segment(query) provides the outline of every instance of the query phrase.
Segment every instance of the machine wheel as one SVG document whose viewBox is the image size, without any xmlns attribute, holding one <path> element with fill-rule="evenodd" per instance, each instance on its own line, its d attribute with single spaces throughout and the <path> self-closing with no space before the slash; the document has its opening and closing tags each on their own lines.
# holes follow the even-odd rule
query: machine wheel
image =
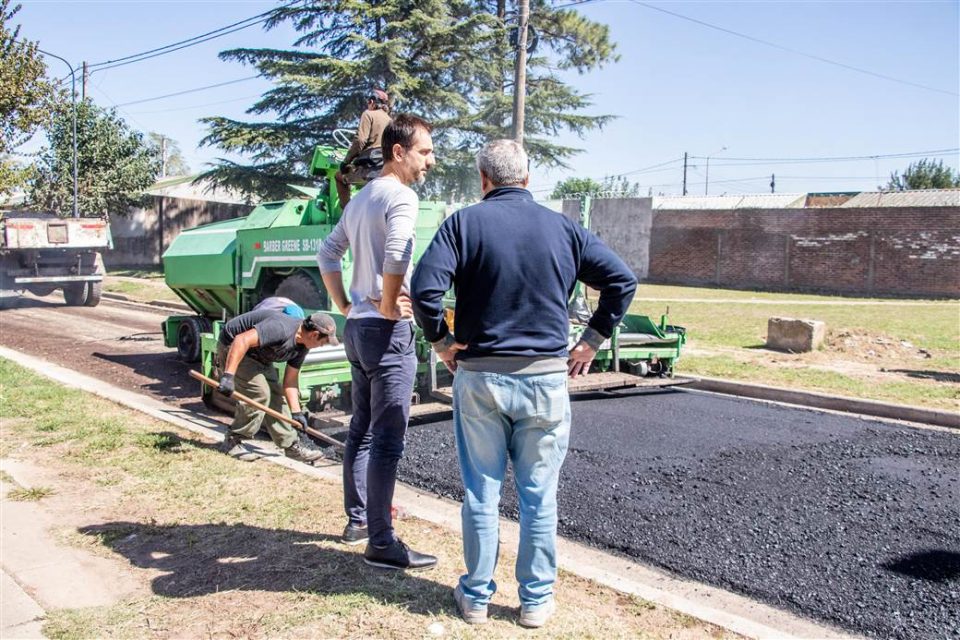
<svg viewBox="0 0 960 640">
<path fill-rule="evenodd" d="M 297 272 L 284 279 L 276 289 L 274 295 L 291 299 L 305 310 L 323 310 L 328 309 L 326 292 L 318 288 L 314 280 L 307 273 Z"/>
<path fill-rule="evenodd" d="M 87 284 L 85 306 L 94 307 L 98 305 L 101 300 L 103 285 L 103 281 L 89 281 Z"/>
<path fill-rule="evenodd" d="M 86 302 L 88 293 L 87 282 L 71 282 L 63 285 L 63 293 L 66 304 L 70 306 L 83 306 Z"/>
<path fill-rule="evenodd" d="M 209 324 L 204 317 L 195 316 L 181 320 L 177 334 L 177 350 L 179 358 L 185 362 L 192 363 L 200 360 L 201 350 L 201 341 L 200 334 L 210 329 Z"/>
</svg>

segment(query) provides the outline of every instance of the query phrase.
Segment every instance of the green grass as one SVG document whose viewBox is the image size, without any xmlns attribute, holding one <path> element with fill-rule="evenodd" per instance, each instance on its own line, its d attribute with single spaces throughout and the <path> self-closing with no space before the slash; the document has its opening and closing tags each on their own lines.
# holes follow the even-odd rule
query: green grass
<svg viewBox="0 0 960 640">
<path fill-rule="evenodd" d="M 108 278 L 104 281 L 104 290 L 111 293 L 121 294 L 135 300 L 145 302 L 155 300 L 174 302 L 181 302 L 180 298 L 160 280 L 143 280 L 138 282 Z"/>
<path fill-rule="evenodd" d="M 677 367 L 679 375 L 690 374 L 759 383 L 772 386 L 801 389 L 836 395 L 952 411 L 960 410 L 960 384 L 934 384 L 919 381 L 911 382 L 896 380 L 886 381 L 852 376 L 811 367 L 801 368 L 788 368 L 750 363 L 732 356 L 694 356 L 683 356 Z"/>
<path fill-rule="evenodd" d="M 6 494 L 7 499 L 15 501 L 38 501 L 55 494 L 54 490 L 50 487 L 38 486 L 39 487 L 25 488 L 19 487 L 11 490 Z"/>
<path fill-rule="evenodd" d="M 162 280 L 164 276 L 163 268 L 159 266 L 155 267 L 144 267 L 133 269 L 120 269 L 108 271 L 108 276 L 115 276 L 136 278 L 149 279 L 158 279 Z"/>
<path fill-rule="evenodd" d="M 718 377 L 957 411 L 960 385 L 953 381 L 960 372 L 960 300 L 923 301 L 892 298 L 849 298 L 820 295 L 745 291 L 659 285 L 640 285 L 630 312 L 648 315 L 657 320 L 669 307 L 669 322 L 687 328 L 688 350 L 678 365 L 678 373 Z M 782 355 L 765 350 L 768 318 L 783 317 L 825 321 L 829 343 L 818 353 L 793 355 L 794 361 L 785 365 Z M 841 333 L 850 333 L 861 341 L 861 351 L 835 348 L 829 342 Z M 874 340 L 885 339 L 892 348 L 877 347 L 873 355 L 868 353 Z M 838 373 L 824 368 L 843 368 L 844 363 L 853 365 Z M 904 340 L 913 346 L 900 345 Z"/>
</svg>

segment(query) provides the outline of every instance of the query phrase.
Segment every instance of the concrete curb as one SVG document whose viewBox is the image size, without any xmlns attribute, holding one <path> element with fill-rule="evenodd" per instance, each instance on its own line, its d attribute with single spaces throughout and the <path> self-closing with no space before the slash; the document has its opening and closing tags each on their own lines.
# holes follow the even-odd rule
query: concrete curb
<svg viewBox="0 0 960 640">
<path fill-rule="evenodd" d="M 105 300 L 132 305 L 144 306 L 157 309 L 188 313 L 194 313 L 187 305 L 180 303 L 157 300 L 145 301 L 136 300 L 122 294 L 104 292 L 101 297 Z"/>
<path fill-rule="evenodd" d="M 558 543 L 559 566 L 566 571 L 622 592 L 635 595 L 654 603 L 716 625 L 751 638 L 853 638 L 857 636 L 711 586 L 678 578 L 663 571 L 559 537 Z M 69 387 L 89 392 L 213 440 L 222 439 L 223 425 L 193 412 L 169 406 L 157 400 L 118 387 L 75 371 L 5 347 L 0 347 L 0 356 Z M 412 515 L 459 533 L 461 525 L 459 503 L 423 493 L 418 489 L 398 483 L 394 498 Z M 341 466 L 335 462 L 314 468 L 280 456 L 271 444 L 250 443 L 257 448 L 267 462 L 280 465 L 303 474 L 337 484 L 342 482 Z M 501 519 L 500 536 L 504 545 L 515 547 L 519 538 L 518 523 Z"/>
<path fill-rule="evenodd" d="M 818 393 L 707 377 L 699 377 L 698 381 L 687 385 L 687 388 L 785 403 L 844 412 L 960 429 L 960 414 L 917 407 Z"/>
</svg>

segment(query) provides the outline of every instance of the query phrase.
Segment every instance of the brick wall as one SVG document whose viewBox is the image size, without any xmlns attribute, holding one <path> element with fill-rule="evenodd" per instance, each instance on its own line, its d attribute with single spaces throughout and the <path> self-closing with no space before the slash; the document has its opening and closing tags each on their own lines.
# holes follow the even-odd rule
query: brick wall
<svg viewBox="0 0 960 640">
<path fill-rule="evenodd" d="M 960 297 L 960 207 L 832 208 L 756 210 L 655 210 L 650 235 L 648 282 L 683 284 L 705 284 L 736 288 L 758 288 L 780 290 L 805 290 L 855 294 Z"/>
</svg>

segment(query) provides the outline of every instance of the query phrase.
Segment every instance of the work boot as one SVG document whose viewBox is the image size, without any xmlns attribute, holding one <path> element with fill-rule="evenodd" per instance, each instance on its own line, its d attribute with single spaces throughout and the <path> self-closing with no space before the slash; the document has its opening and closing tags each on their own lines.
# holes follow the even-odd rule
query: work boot
<svg viewBox="0 0 960 640">
<path fill-rule="evenodd" d="M 225 436 L 223 441 L 218 447 L 219 451 L 239 460 L 246 461 L 253 461 L 261 457 L 256 452 L 248 448 L 244 443 L 243 439 L 229 432 Z"/>
<path fill-rule="evenodd" d="M 519 625 L 530 628 L 538 628 L 544 626 L 548 620 L 555 612 L 556 607 L 555 600 L 551 598 L 550 600 L 540 606 L 534 607 L 522 606 L 519 621 Z"/>
<path fill-rule="evenodd" d="M 307 463 L 312 463 L 324 457 L 323 451 L 317 448 L 310 450 L 297 441 L 290 446 L 284 449 L 285 456 L 294 460 Z"/>
<path fill-rule="evenodd" d="M 454 600 L 463 620 L 469 624 L 485 624 L 488 620 L 488 608 L 486 605 L 478 606 L 471 604 L 463 592 L 459 583 L 453 591 Z"/>
<path fill-rule="evenodd" d="M 367 527 L 348 524 L 344 529 L 341 540 L 344 544 L 351 545 L 356 545 L 367 542 L 369 537 Z"/>
<path fill-rule="evenodd" d="M 424 570 L 434 568 L 437 563 L 437 558 L 431 555 L 419 553 L 411 549 L 398 538 L 392 544 L 382 547 L 368 543 L 364 553 L 364 562 L 369 565 L 381 568 L 397 570 Z"/>
</svg>

